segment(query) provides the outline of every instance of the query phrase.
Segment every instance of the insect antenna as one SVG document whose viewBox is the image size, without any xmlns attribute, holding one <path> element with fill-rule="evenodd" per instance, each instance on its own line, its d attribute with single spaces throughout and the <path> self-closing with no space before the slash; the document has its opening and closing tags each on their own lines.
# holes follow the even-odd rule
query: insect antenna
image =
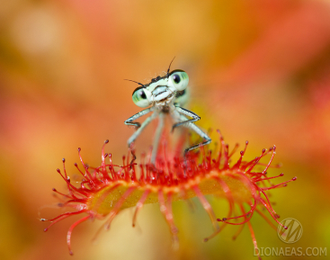
<svg viewBox="0 0 330 260">
<path fill-rule="evenodd" d="M 167 71 L 167 77 L 169 74 L 171 65 L 175 58 L 175 55 L 174 57 L 171 62 L 170 61 L 169 67 Z"/>
<path fill-rule="evenodd" d="M 127 79 L 123 79 L 129 81 L 136 83 L 141 86 L 144 87 L 145 85 L 139 82 L 133 80 Z"/>
</svg>

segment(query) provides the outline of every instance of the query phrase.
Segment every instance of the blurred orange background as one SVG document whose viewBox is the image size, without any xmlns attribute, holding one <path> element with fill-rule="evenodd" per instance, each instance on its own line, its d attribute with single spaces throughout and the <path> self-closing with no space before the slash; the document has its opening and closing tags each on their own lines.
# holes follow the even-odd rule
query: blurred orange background
<svg viewBox="0 0 330 260">
<path fill-rule="evenodd" d="M 114 161 L 120 163 L 122 155 L 127 153 L 126 141 L 134 130 L 124 125 L 124 120 L 140 110 L 130 99 L 136 84 L 122 79 L 131 79 L 144 83 L 166 70 L 171 60 L 176 56 L 171 68 L 185 69 L 190 77 L 191 100 L 188 107 L 203 118 L 196 124 L 204 128 L 220 129 L 230 146 L 250 140 L 248 156 L 254 157 L 260 154 L 262 148 L 277 145 L 276 163 L 283 162 L 283 167 L 271 174 L 285 173 L 280 182 L 297 176 L 298 180 L 286 188 L 274 190 L 271 199 L 276 202 L 275 209 L 282 218 L 293 217 L 301 221 L 304 231 L 302 238 L 292 246 L 279 241 L 276 233 L 261 217 L 255 216 L 252 221 L 259 247 L 326 247 L 330 245 L 329 169 L 330 161 L 330 3 L 326 1 L 269 0 L 195 1 L 164 1 L 48 0 L 34 1 L 10 0 L 0 5 L 0 161 L 1 165 L 0 200 L 0 259 L 7 259 L 196 259 L 254 259 L 252 242 L 246 226 L 235 242 L 231 239 L 238 227 L 230 226 L 208 243 L 201 241 L 213 231 L 209 219 L 200 205 L 193 214 L 183 202 L 174 203 L 174 217 L 179 228 L 180 250 L 171 250 L 170 234 L 157 205 L 145 206 L 138 218 L 139 227 L 132 229 L 131 224 L 132 210 L 126 210 L 115 219 L 110 231 L 102 233 L 95 244 L 90 241 L 103 222 L 84 223 L 75 230 L 72 243 L 75 256 L 69 256 L 66 244 L 66 231 L 75 218 L 70 218 L 54 226 L 44 234 L 45 223 L 39 223 L 39 217 L 55 217 L 61 210 L 54 207 L 56 199 L 52 197 L 52 187 L 65 192 L 65 184 L 56 172 L 56 168 L 62 168 L 62 157 L 66 158 L 69 174 L 75 174 L 73 163 L 78 162 L 77 147 L 81 147 L 83 159 L 95 167 L 100 163 L 101 147 L 105 138 L 110 140 L 107 151 L 113 153 Z M 137 145 L 151 144 L 148 129 L 137 141 Z M 280 259 L 272 255 L 266 259 Z"/>
</svg>

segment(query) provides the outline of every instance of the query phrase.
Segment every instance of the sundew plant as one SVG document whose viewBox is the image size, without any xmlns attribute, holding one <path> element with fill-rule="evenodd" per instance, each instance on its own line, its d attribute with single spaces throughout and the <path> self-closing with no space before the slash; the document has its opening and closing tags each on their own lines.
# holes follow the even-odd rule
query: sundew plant
<svg viewBox="0 0 330 260">
<path fill-rule="evenodd" d="M 126 125 L 134 125 L 137 129 L 128 140 L 129 152 L 120 163 L 113 162 L 111 154 L 105 152 L 106 144 L 110 142 L 106 140 L 102 148 L 100 165 L 92 167 L 86 164 L 78 147 L 78 153 L 81 166 L 75 165 L 81 178 L 78 184 L 72 183 L 63 158 L 63 170 L 56 170 L 65 182 L 68 189 L 64 192 L 53 189 L 60 201 L 58 206 L 72 209 L 51 219 L 40 219 L 51 223 L 44 231 L 62 220 L 74 215 L 83 216 L 71 225 L 67 234 L 67 242 L 69 253 L 73 254 L 71 246 L 71 238 L 74 227 L 89 219 L 100 219 L 104 221 L 103 229 L 109 229 L 114 218 L 123 210 L 134 206 L 135 210 L 132 221 L 132 227 L 136 225 L 138 214 L 145 204 L 157 203 L 168 225 L 174 247 L 179 246 L 178 231 L 172 209 L 172 202 L 180 200 L 186 201 L 196 196 L 209 216 L 214 231 L 208 237 L 203 238 L 205 242 L 219 234 L 224 227 L 231 225 L 239 226 L 236 237 L 245 225 L 248 226 L 256 253 L 258 254 L 257 240 L 250 221 L 255 213 L 259 214 L 272 226 L 276 229 L 273 223 L 277 223 L 286 229 L 279 221 L 279 216 L 275 211 L 269 198 L 269 190 L 276 189 L 287 186 L 288 182 L 295 181 L 297 177 L 277 183 L 276 179 L 283 176 L 282 173 L 276 176 L 268 176 L 267 171 L 272 165 L 276 152 L 275 146 L 263 150 L 253 160 L 245 160 L 245 156 L 248 150 L 248 141 L 239 153 L 238 159 L 233 160 L 233 155 L 238 152 L 238 144 L 232 150 L 225 142 L 220 132 L 213 149 L 208 145 L 212 139 L 194 123 L 200 119 L 198 115 L 182 107 L 187 98 L 188 74 L 181 70 L 175 70 L 171 72 L 169 67 L 166 74 L 153 79 L 148 84 L 136 83 L 140 85 L 133 93 L 133 101 L 140 107 L 149 107 L 134 115 L 125 121 Z M 149 153 L 139 156 L 133 149 L 135 140 L 149 123 L 157 117 L 158 125 L 155 131 L 154 144 Z M 213 195 L 228 201 L 229 209 L 225 217 L 214 211 L 204 195 Z M 178 141 L 174 142 L 172 132 L 177 128 L 187 128 L 193 131 L 203 140 L 197 143 L 190 141 L 186 145 L 189 136 L 186 131 L 180 132 Z M 141 124 L 134 121 L 146 113 L 153 113 Z M 173 122 L 172 127 L 168 128 L 164 121 L 165 116 L 170 116 Z"/>
</svg>

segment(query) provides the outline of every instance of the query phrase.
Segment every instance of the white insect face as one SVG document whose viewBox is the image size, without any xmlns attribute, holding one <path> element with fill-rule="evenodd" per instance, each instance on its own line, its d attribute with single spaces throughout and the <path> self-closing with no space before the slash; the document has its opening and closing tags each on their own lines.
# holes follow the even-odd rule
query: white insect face
<svg viewBox="0 0 330 260">
<path fill-rule="evenodd" d="M 177 98 L 181 98 L 179 99 L 184 101 L 183 96 L 187 94 L 185 90 L 188 85 L 189 81 L 188 74 L 182 70 L 174 70 L 163 77 L 157 76 L 159 77 L 153 79 L 150 83 L 142 86 L 134 90 L 132 97 L 133 101 L 137 106 L 142 107 L 147 107 L 153 104 L 162 103 L 168 103 L 172 100 L 176 101 Z"/>
</svg>

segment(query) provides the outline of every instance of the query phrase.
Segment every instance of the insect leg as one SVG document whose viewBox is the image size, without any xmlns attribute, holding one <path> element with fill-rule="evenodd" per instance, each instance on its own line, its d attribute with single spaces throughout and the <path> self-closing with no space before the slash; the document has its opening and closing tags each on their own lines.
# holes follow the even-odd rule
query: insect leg
<svg viewBox="0 0 330 260">
<path fill-rule="evenodd" d="M 133 143 L 143 130 L 157 115 L 157 113 L 153 113 L 152 115 L 147 118 L 146 119 L 141 125 L 140 124 L 136 122 L 130 123 L 131 122 L 126 123 L 129 119 L 125 121 L 125 124 L 129 124 L 131 125 L 138 124 L 140 125 L 139 127 L 128 140 L 127 143 L 128 143 L 128 147 L 130 147 L 132 143 Z M 131 118 L 135 116 L 135 115 L 131 117 Z M 147 113 L 150 112 L 149 110 Z M 135 118 L 131 119 L 134 120 Z M 142 112 L 146 110 L 141 111 Z M 141 116 L 140 114 L 139 118 Z"/>
<path fill-rule="evenodd" d="M 127 143 L 129 148 L 131 148 L 131 144 L 133 143 L 143 130 L 155 117 L 155 113 L 148 117 L 142 124 L 142 125 L 138 122 L 131 122 L 146 114 L 154 110 L 152 109 L 154 108 L 149 108 L 144 110 L 143 110 L 127 119 L 125 122 L 126 125 L 132 125 L 136 127 L 137 128 L 136 132 L 134 132 L 132 136 L 128 139 Z M 131 167 L 136 158 L 135 154 L 133 150 L 131 150 L 131 155 L 132 153 L 133 158 L 130 163 Z"/>
<path fill-rule="evenodd" d="M 135 114 L 126 120 L 125 121 L 124 123 L 127 125 L 131 125 L 137 127 L 135 128 L 139 128 L 142 125 L 138 122 L 132 122 L 135 120 L 139 118 L 148 113 L 153 111 L 153 107 L 151 107 L 146 109 L 145 109 Z"/>
<path fill-rule="evenodd" d="M 190 119 L 185 118 L 187 117 L 180 118 L 183 119 L 183 120 L 177 123 L 172 126 L 172 132 L 173 132 L 175 128 L 184 124 L 194 123 L 195 122 L 201 119 L 201 117 L 191 111 L 188 110 L 178 106 L 175 106 L 175 110 L 182 115 L 188 116 L 192 118 Z"/>
<path fill-rule="evenodd" d="M 211 143 L 212 139 L 197 126 L 194 124 L 190 122 L 189 123 L 184 125 L 184 126 L 189 128 L 193 130 L 197 134 L 205 140 L 205 141 L 192 146 L 186 149 L 185 149 L 184 153 L 184 157 L 190 151 L 208 144 Z"/>
<path fill-rule="evenodd" d="M 153 145 L 153 149 L 151 159 L 151 163 L 154 164 L 155 164 L 156 157 L 158 149 L 160 139 L 164 126 L 164 113 L 160 113 L 159 116 L 159 120 L 155 135 Z"/>
<path fill-rule="evenodd" d="M 180 107 L 176 107 L 174 111 L 173 110 L 173 115 L 176 120 L 181 120 L 172 127 L 180 126 L 178 125 L 182 125 L 185 127 L 189 128 L 205 140 L 205 141 L 202 142 L 185 149 L 184 153 L 184 157 L 186 157 L 186 154 L 190 151 L 200 147 L 208 144 L 212 141 L 210 137 L 205 133 L 197 126 L 193 123 L 196 121 L 200 119 L 201 118 L 194 113 L 188 110 L 184 109 Z M 188 118 L 184 115 L 188 115 L 192 117 L 194 118 L 189 120 Z M 195 118 L 191 115 L 195 115 L 199 118 Z"/>
</svg>

